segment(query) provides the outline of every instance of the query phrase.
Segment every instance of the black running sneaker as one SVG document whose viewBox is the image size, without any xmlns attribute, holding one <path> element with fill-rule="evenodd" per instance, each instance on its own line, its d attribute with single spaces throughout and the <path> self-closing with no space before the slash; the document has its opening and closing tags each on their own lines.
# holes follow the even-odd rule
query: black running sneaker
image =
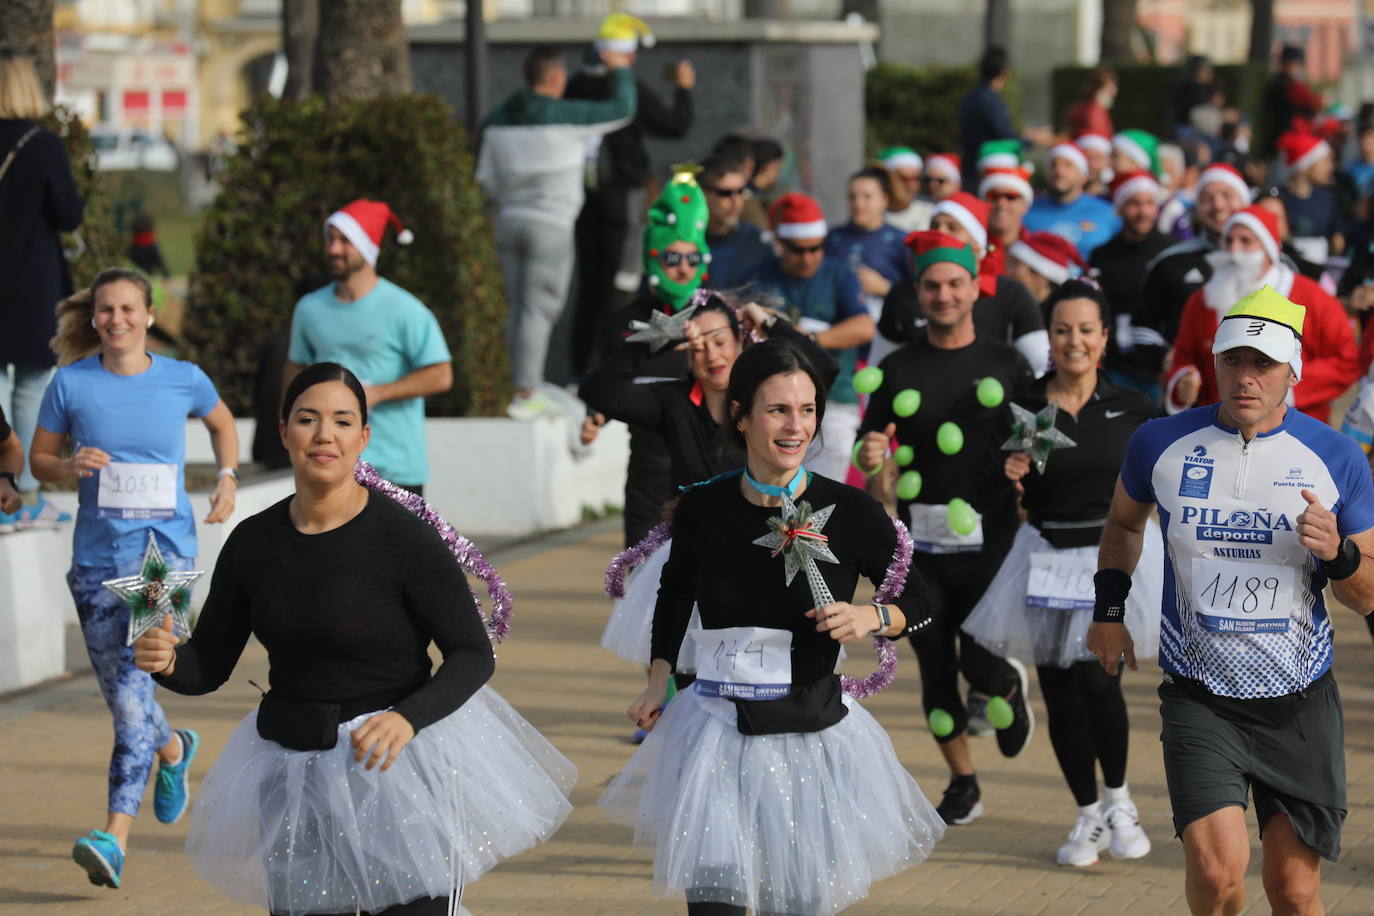
<svg viewBox="0 0 1374 916">
<path fill-rule="evenodd" d="M 980 801 L 981 793 L 975 776 L 957 776 L 952 777 L 940 803 L 937 807 L 937 812 L 948 825 L 968 825 L 983 813 L 983 806 Z"/>
<path fill-rule="evenodd" d="M 1028 674 L 1024 665 L 1016 658 L 1008 658 L 1007 662 L 1015 671 L 1018 677 L 1018 683 L 1011 695 L 1005 698 L 1013 713 L 1012 723 L 1006 727 L 998 730 L 996 736 L 999 749 L 1004 756 L 1009 758 L 1017 756 L 1027 744 L 1034 730 L 1034 715 L 1026 699 L 1028 684 Z"/>
</svg>

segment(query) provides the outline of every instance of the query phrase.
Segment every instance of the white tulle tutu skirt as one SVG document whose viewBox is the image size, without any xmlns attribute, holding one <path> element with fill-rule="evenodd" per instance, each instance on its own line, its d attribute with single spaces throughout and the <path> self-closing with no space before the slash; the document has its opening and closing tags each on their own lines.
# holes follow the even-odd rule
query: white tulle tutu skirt
<svg viewBox="0 0 1374 916">
<path fill-rule="evenodd" d="M 650 666 L 652 622 L 658 595 L 661 572 L 667 561 L 672 543 L 670 538 L 649 556 L 643 564 L 631 570 L 625 581 L 625 596 L 615 601 L 601 640 L 602 647 L 622 659 L 646 668 Z M 690 638 L 685 640 L 675 670 L 685 673 L 695 671 L 695 657 Z M 700 615 L 694 606 L 688 630 L 701 630 Z"/>
<path fill-rule="evenodd" d="M 688 899 L 747 906 L 755 913 L 832 914 L 867 896 L 872 883 L 924 861 L 945 831 L 943 821 L 898 760 L 886 732 L 861 705 L 845 699 L 850 713 L 836 725 L 816 733 L 745 736 L 736 729 L 734 705 L 727 700 L 700 697 L 693 688 L 677 694 L 652 732 L 603 795 L 599 804 L 613 819 L 635 828 L 635 843 L 654 846 L 654 884 L 660 895 L 688 893 Z"/>
<path fill-rule="evenodd" d="M 1034 526 L 1025 523 L 1019 530 L 1007 556 L 979 602 L 965 620 L 962 629 L 984 647 L 999 656 L 1033 660 L 1037 666 L 1062 667 L 1096 659 L 1086 648 L 1086 635 L 1092 620 L 1092 609 L 1066 610 L 1029 605 L 1027 595 L 1032 553 L 1045 552 L 1097 557 L 1097 546 L 1055 550 Z M 1151 518 L 1145 533 L 1142 553 L 1134 573 L 1126 610 L 1126 621 L 1138 659 L 1157 656 L 1159 642 L 1163 578 L 1163 551 L 1158 524 Z"/>
<path fill-rule="evenodd" d="M 374 713 L 340 724 L 337 745 L 328 751 L 290 751 L 257 735 L 255 710 L 242 721 L 200 787 L 193 809 L 186 850 L 199 876 L 235 900 L 276 912 L 296 914 L 373 911 L 424 897 L 443 897 L 488 871 L 499 861 L 550 837 L 572 810 L 568 797 L 576 780 L 576 768 L 492 689 L 484 687 L 457 711 L 420 731 L 384 774 L 354 762 L 349 733 Z"/>
</svg>

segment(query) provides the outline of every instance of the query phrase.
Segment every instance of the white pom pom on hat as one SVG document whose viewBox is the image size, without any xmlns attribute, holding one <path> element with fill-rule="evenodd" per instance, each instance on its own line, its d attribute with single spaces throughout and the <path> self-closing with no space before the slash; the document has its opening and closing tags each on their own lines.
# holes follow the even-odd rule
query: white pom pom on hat
<svg viewBox="0 0 1374 916">
<path fill-rule="evenodd" d="M 409 246 L 414 240 L 414 234 L 407 228 L 403 228 L 397 235 L 397 243 L 403 246 Z"/>
</svg>

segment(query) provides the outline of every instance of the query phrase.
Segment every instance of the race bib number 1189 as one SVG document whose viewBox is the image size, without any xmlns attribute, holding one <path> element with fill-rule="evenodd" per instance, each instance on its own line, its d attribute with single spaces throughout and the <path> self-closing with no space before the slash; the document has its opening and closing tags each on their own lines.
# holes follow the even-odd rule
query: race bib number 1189
<svg viewBox="0 0 1374 916">
<path fill-rule="evenodd" d="M 1194 558 L 1192 572 L 1193 603 L 1200 623 L 1205 629 L 1215 632 L 1250 633 L 1287 632 L 1293 605 L 1295 570 L 1290 567 L 1240 562 L 1214 558 Z"/>
</svg>

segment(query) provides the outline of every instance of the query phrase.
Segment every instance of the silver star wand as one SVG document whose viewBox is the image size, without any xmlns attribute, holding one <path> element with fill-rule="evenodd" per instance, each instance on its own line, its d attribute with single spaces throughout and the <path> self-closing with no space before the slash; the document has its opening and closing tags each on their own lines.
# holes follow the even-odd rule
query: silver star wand
<svg viewBox="0 0 1374 916">
<path fill-rule="evenodd" d="M 773 557 L 782 554 L 785 562 L 785 582 L 790 585 L 799 570 L 805 570 L 815 607 L 819 608 L 834 603 L 834 598 L 817 565 L 817 560 L 838 564 L 838 560 L 828 546 L 828 538 L 822 531 L 834 509 L 834 504 L 813 512 L 808 502 L 795 503 L 785 492 L 782 496 L 782 515 L 771 517 L 768 521 L 770 532 L 751 543 L 771 549 Z"/>
<path fill-rule="evenodd" d="M 1055 422 L 1059 406 L 1052 400 L 1046 407 L 1034 414 L 1018 404 L 1010 403 L 1014 418 L 1012 436 L 1002 444 L 1001 449 L 1027 452 L 1038 471 L 1043 474 L 1050 453 L 1056 449 L 1074 447 L 1076 442 L 1057 429 Z"/>
<path fill-rule="evenodd" d="M 651 313 L 648 322 L 634 320 L 629 323 L 632 333 L 625 339 L 629 342 L 643 342 L 649 344 L 651 351 L 657 351 L 668 345 L 678 343 L 686 338 L 685 325 L 696 310 L 696 306 L 689 306 L 670 315 L 657 311 Z"/>
<path fill-rule="evenodd" d="M 172 615 L 174 632 L 185 638 L 190 635 L 189 609 L 192 586 L 205 572 L 200 570 L 180 571 L 171 569 L 163 557 L 150 530 L 148 542 L 139 574 L 103 581 L 102 586 L 119 596 L 130 609 L 130 617 L 127 644 L 131 644 L 168 614 Z"/>
</svg>

